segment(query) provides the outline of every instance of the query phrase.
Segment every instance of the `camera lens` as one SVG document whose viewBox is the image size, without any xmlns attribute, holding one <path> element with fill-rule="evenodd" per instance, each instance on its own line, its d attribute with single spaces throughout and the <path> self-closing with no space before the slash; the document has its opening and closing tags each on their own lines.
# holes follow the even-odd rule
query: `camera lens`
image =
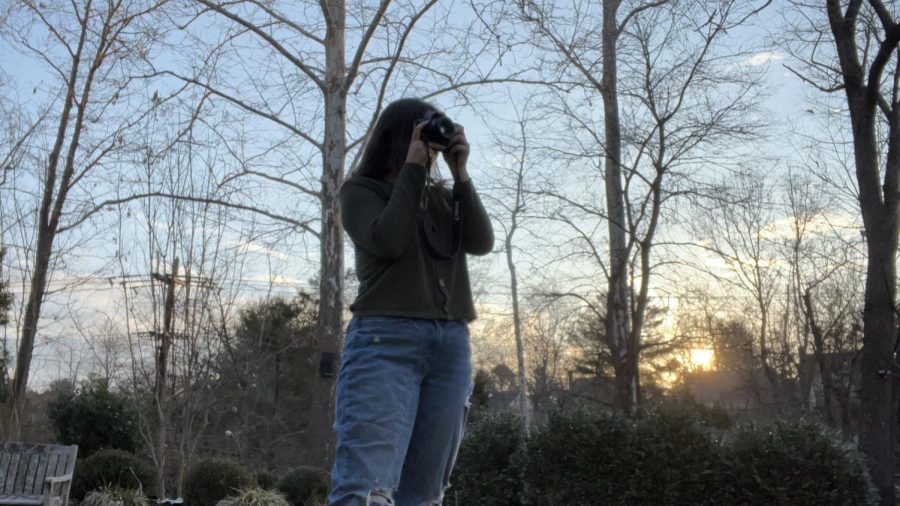
<svg viewBox="0 0 900 506">
<path fill-rule="evenodd" d="M 422 139 L 444 146 L 449 146 L 451 136 L 455 129 L 454 123 L 446 116 L 440 112 L 432 111 L 426 117 L 428 124 L 423 128 L 422 135 Z"/>
</svg>

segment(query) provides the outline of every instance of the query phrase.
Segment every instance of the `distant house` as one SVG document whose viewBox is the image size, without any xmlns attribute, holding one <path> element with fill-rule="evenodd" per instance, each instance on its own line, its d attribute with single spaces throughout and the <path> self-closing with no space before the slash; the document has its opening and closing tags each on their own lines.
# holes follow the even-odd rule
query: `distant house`
<svg viewBox="0 0 900 506">
<path fill-rule="evenodd" d="M 822 415 L 826 422 L 841 427 L 845 434 L 855 433 L 854 427 L 857 422 L 853 414 L 857 412 L 859 400 L 857 391 L 862 380 L 861 362 L 858 351 L 827 352 L 817 358 L 815 354 L 800 354 L 801 392 L 806 402 L 806 406 L 809 411 Z M 822 373 L 823 369 L 828 372 L 831 386 L 830 404 L 831 412 L 827 413 L 826 391 Z"/>
<path fill-rule="evenodd" d="M 771 390 L 761 370 L 750 371 L 730 370 L 698 370 L 687 375 L 685 379 L 685 388 L 697 402 L 711 408 L 716 407 L 724 410 L 733 417 L 756 416 L 762 414 L 766 404 L 771 403 L 773 396 Z"/>
<path fill-rule="evenodd" d="M 518 411 L 517 398 L 518 400 L 518 390 L 502 390 L 488 393 L 487 408 L 491 411 Z"/>
<path fill-rule="evenodd" d="M 861 364 L 858 351 L 846 351 L 825 353 L 821 357 L 822 365 L 830 372 L 832 385 L 842 391 L 853 392 L 853 385 L 858 385 L 861 380 Z M 808 378 L 804 383 L 804 395 L 809 401 L 811 408 L 814 409 L 823 403 L 824 395 L 824 387 L 822 375 L 822 368 L 815 354 L 802 353 L 800 357 L 800 370 L 805 372 Z"/>
<path fill-rule="evenodd" d="M 570 397 L 580 400 L 587 403 L 603 406 L 613 406 L 615 403 L 615 381 L 610 378 L 605 378 L 594 376 L 577 377 L 570 371 L 568 377 L 568 382 L 566 390 L 566 394 Z"/>
</svg>

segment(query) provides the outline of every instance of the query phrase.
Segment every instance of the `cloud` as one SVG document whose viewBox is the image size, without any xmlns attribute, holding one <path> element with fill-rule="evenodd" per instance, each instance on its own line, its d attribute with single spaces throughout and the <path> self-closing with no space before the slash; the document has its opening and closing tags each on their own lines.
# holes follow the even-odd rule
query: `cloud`
<svg viewBox="0 0 900 506">
<path fill-rule="evenodd" d="M 274 285 L 309 285 L 309 283 L 304 281 L 299 278 L 289 276 L 260 274 L 251 277 L 248 281 L 255 282 L 270 283 Z"/>
<path fill-rule="evenodd" d="M 784 55 L 776 52 L 767 51 L 758 53 L 745 60 L 744 64 L 748 66 L 756 66 L 766 64 L 784 59 Z"/>
<path fill-rule="evenodd" d="M 250 240 L 238 241 L 230 239 L 224 239 L 223 243 L 228 246 L 234 246 L 250 253 L 260 253 L 267 256 L 279 259 L 285 260 L 289 258 L 286 254 L 262 244 Z"/>
</svg>

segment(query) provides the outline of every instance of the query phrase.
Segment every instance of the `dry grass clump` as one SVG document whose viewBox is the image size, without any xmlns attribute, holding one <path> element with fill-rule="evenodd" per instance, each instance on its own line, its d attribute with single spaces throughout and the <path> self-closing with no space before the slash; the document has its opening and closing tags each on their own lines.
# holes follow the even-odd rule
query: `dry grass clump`
<svg viewBox="0 0 900 506">
<path fill-rule="evenodd" d="M 266 490 L 259 488 L 247 488 L 239 491 L 237 495 L 228 497 L 218 502 L 216 506 L 292 506 L 281 493 L 274 491 Z"/>
</svg>

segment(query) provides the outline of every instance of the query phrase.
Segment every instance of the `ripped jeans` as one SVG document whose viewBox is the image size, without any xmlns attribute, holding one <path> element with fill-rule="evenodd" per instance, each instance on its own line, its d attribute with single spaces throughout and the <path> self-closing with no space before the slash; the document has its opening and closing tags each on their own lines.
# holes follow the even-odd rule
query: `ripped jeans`
<svg viewBox="0 0 900 506">
<path fill-rule="evenodd" d="M 468 327 L 464 320 L 436 320 L 374 316 L 353 317 L 348 326 L 336 388 L 336 405 L 334 429 L 337 437 L 335 458 L 327 506 L 440 506 L 453 468 L 464 431 L 473 382 Z"/>
</svg>

